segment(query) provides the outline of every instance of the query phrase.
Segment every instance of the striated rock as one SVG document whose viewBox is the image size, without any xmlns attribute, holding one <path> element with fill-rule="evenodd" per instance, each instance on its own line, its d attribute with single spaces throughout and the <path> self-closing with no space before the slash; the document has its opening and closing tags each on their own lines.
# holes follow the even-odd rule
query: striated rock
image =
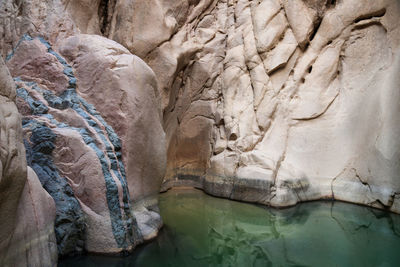
<svg viewBox="0 0 400 267">
<path fill-rule="evenodd" d="M 27 122 L 25 116 L 23 125 L 25 132 L 25 136 L 30 137 L 25 139 L 25 146 L 27 153 L 27 162 L 38 175 L 43 188 L 52 196 L 56 204 L 57 210 L 55 221 L 55 230 L 58 247 L 58 251 L 60 255 L 66 255 L 82 251 L 84 242 L 85 222 L 82 210 L 70 186 L 65 179 L 61 178 L 52 159 L 52 154 L 57 136 L 53 131 L 44 124 L 37 123 L 31 121 Z"/>
<path fill-rule="evenodd" d="M 38 173 L 39 179 L 57 201 L 57 219 L 63 226 L 56 223 L 56 231 L 60 256 L 85 250 L 97 252 L 117 252 L 130 249 L 143 239 L 150 238 L 156 234 L 162 223 L 158 213 L 157 196 L 165 167 L 165 149 L 157 84 L 150 68 L 124 48 L 104 38 L 85 36 L 79 36 L 85 41 L 93 41 L 92 46 L 73 47 L 78 52 L 82 49 L 93 50 L 87 57 L 77 59 L 77 79 L 72 68 L 52 49 L 67 44 L 66 37 L 79 33 L 91 33 L 109 35 L 117 39 L 128 33 L 128 38 L 136 37 L 133 43 L 140 53 L 152 46 L 147 42 L 140 45 L 136 40 L 154 38 L 154 48 L 161 42 L 168 39 L 174 27 L 171 20 L 176 20 L 177 25 L 182 26 L 186 17 L 175 13 L 173 19 L 160 22 L 160 32 L 143 28 L 133 32 L 130 24 L 120 25 L 120 21 L 135 10 L 135 19 L 142 20 L 138 15 L 149 8 L 126 1 L 91 1 L 41 1 L 31 0 L 22 2 L 4 1 L 0 4 L 0 19 L 5 22 L 0 27 L 0 31 L 6 37 L 0 43 L 0 49 L 8 61 L 8 65 L 19 86 L 18 109 L 25 115 L 24 124 L 29 163 Z M 190 8 L 185 1 L 174 4 L 156 2 L 158 9 L 151 9 L 161 17 L 178 7 Z M 141 237 L 131 209 L 131 197 L 135 203 L 135 210 L 144 222 L 143 226 L 152 225 L 153 230 Z M 104 77 L 102 86 L 97 83 L 93 71 L 104 74 L 105 67 L 110 68 L 109 75 Z M 37 132 L 46 132 L 41 141 L 46 141 L 44 147 L 29 138 Z M 76 92 L 77 80 L 83 96 L 92 101 L 104 117 Z M 120 88 L 119 98 L 104 106 L 104 98 L 113 99 L 116 91 L 109 88 Z M 113 66 L 117 57 L 126 66 Z M 124 163 L 129 179 L 126 183 Z M 134 75 L 127 69 L 131 67 L 135 70 Z M 102 204 L 93 201 L 103 198 Z M 128 184 L 132 188 L 129 196 Z M 170 33 L 162 34 L 168 28 Z M 103 235 L 97 233 L 100 228 Z M 66 221 L 63 214 L 68 214 Z M 135 91 L 131 88 L 134 83 Z M 65 147 L 73 144 L 72 148 Z"/>
<path fill-rule="evenodd" d="M 146 57 L 157 75 L 163 96 L 169 102 L 164 104 L 164 126 L 166 130 L 168 146 L 167 174 L 163 184 L 163 190 L 176 186 L 193 186 L 201 188 L 214 195 L 277 206 L 289 206 L 301 201 L 330 198 L 359 203 L 398 212 L 399 172 L 399 143 L 396 137 L 399 133 L 398 79 L 396 73 L 399 67 L 400 43 L 398 26 L 400 10 L 398 2 L 392 0 L 372 1 L 327 1 L 254 1 L 241 0 L 237 1 L 216 1 L 206 10 L 175 33 L 171 40 L 156 48 L 158 57 Z M 187 44 L 203 48 L 185 60 L 189 62 L 165 78 L 167 72 L 160 67 L 167 61 L 172 62 L 180 53 L 168 53 L 173 46 L 175 51 L 184 51 Z M 205 39 L 203 25 L 207 25 L 207 32 L 215 32 Z M 179 44 L 178 36 L 186 36 Z"/>
<path fill-rule="evenodd" d="M 60 49 L 61 53 L 73 64 L 78 81 L 77 85 L 83 97 L 90 101 L 115 130 L 121 141 L 121 151 L 126 173 L 127 184 L 135 213 L 145 212 L 147 214 L 152 214 L 153 222 L 156 226 L 153 233 L 149 235 L 145 234 L 143 238 L 147 239 L 155 235 L 161 226 L 161 220 L 157 212 L 158 193 L 165 172 L 166 156 L 165 134 L 161 124 L 162 118 L 159 93 L 156 80 L 153 71 L 140 59 L 132 54 L 126 49 L 113 41 L 102 37 L 90 35 L 79 35 L 66 39 Z M 149 212 L 148 209 L 156 212 Z"/>
<path fill-rule="evenodd" d="M 79 95 L 76 89 L 77 86 L 73 68 L 43 39 L 26 36 L 16 48 L 7 63 L 15 76 L 20 109 L 24 116 L 23 123 L 28 162 L 36 172 L 43 186 L 55 200 L 56 208 L 55 230 L 59 254 L 63 256 L 78 253 L 84 250 L 101 253 L 116 253 L 132 249 L 142 239 L 132 213 L 121 152 L 121 142 L 118 136 L 94 108 Z M 25 51 L 37 52 L 26 57 Z M 41 59 L 43 64 L 37 64 Z"/>
<path fill-rule="evenodd" d="M 41 186 L 36 175 L 32 169 L 26 167 L 25 150 L 22 138 L 23 134 L 21 124 L 21 117 L 15 104 L 16 98 L 15 86 L 2 58 L 0 58 L 0 178 L 0 224 L 1 228 L 0 235 L 0 265 L 5 266 L 54 266 L 57 261 L 57 251 L 54 232 L 54 221 L 55 211 L 54 202 Z"/>
<path fill-rule="evenodd" d="M 0 42 L 0 50 L 18 86 L 17 99 L 8 79 L 3 81 L 0 97 L 1 156 L 0 204 L 9 221 L 3 227 L 0 246 L 6 248 L 16 224 L 19 199 L 24 189 L 25 166 L 20 125 L 15 103 L 22 114 L 28 162 L 56 204 L 55 233 L 60 255 L 69 255 L 83 250 L 102 253 L 115 253 L 131 250 L 138 243 L 155 236 L 161 224 L 157 203 L 157 194 L 167 164 L 162 190 L 175 186 L 195 186 L 217 196 L 283 207 L 302 201 L 333 198 L 400 212 L 399 147 L 399 90 L 400 50 L 399 3 L 394 0 L 332 1 L 302 0 L 219 0 L 173 1 L 165 0 L 135 1 L 131 0 L 15 1 L 7 0 L 0 3 L 0 32 L 4 38 Z"/>
</svg>

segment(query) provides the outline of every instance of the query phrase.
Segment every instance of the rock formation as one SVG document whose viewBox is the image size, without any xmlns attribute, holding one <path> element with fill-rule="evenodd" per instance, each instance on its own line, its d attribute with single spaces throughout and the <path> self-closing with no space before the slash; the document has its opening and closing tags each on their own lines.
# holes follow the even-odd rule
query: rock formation
<svg viewBox="0 0 400 267">
<path fill-rule="evenodd" d="M 67 39 L 61 50 L 74 67 L 70 66 L 63 57 L 54 51 L 48 42 L 40 38 L 24 37 L 8 58 L 7 64 L 17 84 L 19 110 L 24 114 L 23 126 L 25 130 L 25 145 L 28 152 L 28 165 L 32 167 L 38 175 L 44 187 L 56 201 L 57 213 L 55 224 L 57 241 L 60 255 L 66 255 L 84 250 L 100 253 L 115 253 L 131 249 L 143 240 L 154 237 L 161 225 L 161 219 L 158 213 L 157 198 L 165 167 L 165 154 L 164 133 L 161 124 L 161 110 L 158 106 L 158 92 L 154 74 L 146 64 L 123 47 L 112 41 L 98 36 L 80 35 Z M 133 211 L 131 199 L 135 205 Z M 111 100 L 104 104 L 104 99 Z M 136 216 L 140 222 L 137 226 Z M 85 99 L 90 99 L 90 105 Z"/>
<path fill-rule="evenodd" d="M 7 1 L 1 3 L 2 29 L 5 37 L 1 44 L 1 49 L 17 86 L 17 105 L 23 116 L 24 142 L 27 153 L 27 162 L 35 171 L 43 186 L 56 202 L 55 231 L 59 255 L 63 256 L 86 251 L 100 253 L 117 253 L 131 250 L 140 242 L 155 237 L 162 223 L 158 209 L 158 192 L 164 175 L 166 159 L 165 146 L 165 136 L 162 126 L 162 116 L 158 88 L 153 71 L 141 60 L 133 55 L 125 48 L 111 40 L 93 35 L 79 35 L 79 31 L 89 31 L 90 25 L 79 17 L 82 6 L 78 3 L 65 3 L 49 1 L 39 4 L 34 1 L 17 2 Z M 93 33 L 101 33 L 99 26 Z M 60 49 L 65 57 L 60 54 Z"/>
<path fill-rule="evenodd" d="M 55 206 L 53 200 L 42 187 L 34 171 L 26 166 L 25 149 L 22 141 L 23 135 L 21 118 L 16 106 L 16 96 L 15 85 L 1 57 L 0 60 L 0 182 L 0 228 L 0 266 L 54 266 L 57 261 L 57 249 L 54 231 Z"/>
<path fill-rule="evenodd" d="M 30 201 L 24 194 L 29 186 L 49 208 L 51 204 L 43 190 L 38 189 L 34 172 L 55 203 L 55 234 L 59 256 L 68 255 L 82 251 L 113 253 L 128 251 L 144 240 L 154 237 L 161 226 L 157 203 L 157 192 L 176 186 L 193 186 L 217 196 L 281 207 L 308 200 L 335 199 L 367 205 L 400 213 L 400 120 L 399 90 L 400 52 L 400 4 L 395 0 L 326 1 L 310 0 L 156 0 L 143 1 L 125 0 L 67 1 L 5 0 L 0 3 L 0 50 L 17 86 L 17 98 L 8 74 L 2 74 L 0 101 L 1 157 L 0 204 L 8 219 L 0 222 L 1 252 L 12 245 L 10 234 L 18 227 L 18 215 L 27 212 L 21 205 Z M 44 229 L 53 223 L 50 211 L 38 227 Z M 34 170 L 26 183 L 26 163 Z M 54 240 L 53 233 L 46 231 L 48 240 Z M 15 106 L 24 117 L 21 122 Z M 3 63 L 0 71 L 8 73 Z"/>
<path fill-rule="evenodd" d="M 154 236 L 161 225 L 161 220 L 157 210 L 158 194 L 165 170 L 166 161 L 165 142 L 165 134 L 161 124 L 162 118 L 159 95 L 157 84 L 153 71 L 139 58 L 131 54 L 127 49 L 111 40 L 96 35 L 79 35 L 67 38 L 60 48 L 61 53 L 73 64 L 78 82 L 79 90 L 85 99 L 90 99 L 91 103 L 96 106 L 98 111 L 116 132 L 121 140 L 121 147 L 122 159 L 124 163 L 128 186 L 135 214 L 138 220 L 144 238 L 148 239 Z"/>
<path fill-rule="evenodd" d="M 149 53 L 145 59 L 156 73 L 161 89 L 168 146 L 168 166 L 163 188 L 181 185 L 191 185 L 202 188 L 207 192 L 214 195 L 277 206 L 289 206 L 301 201 L 330 198 L 354 202 L 399 212 L 399 147 L 399 81 L 395 74 L 399 69 L 399 4 L 395 1 L 288 1 L 269 0 L 258 1 L 239 0 L 235 1 L 200 1 L 198 7 L 205 6 L 202 10 L 193 9 L 183 26 Z"/>
</svg>

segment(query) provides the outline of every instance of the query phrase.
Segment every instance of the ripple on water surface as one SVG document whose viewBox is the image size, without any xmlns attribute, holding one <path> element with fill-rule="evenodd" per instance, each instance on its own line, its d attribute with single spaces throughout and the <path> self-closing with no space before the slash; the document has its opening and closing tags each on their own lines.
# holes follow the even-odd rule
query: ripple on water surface
<svg viewBox="0 0 400 267">
<path fill-rule="evenodd" d="M 86 256 L 64 260 L 58 265 L 63 267 L 70 266 L 202 266 L 400 266 L 400 216 L 382 211 L 356 205 L 338 202 L 312 202 L 300 204 L 291 208 L 280 210 L 244 203 L 211 197 L 198 190 L 172 190 L 160 195 L 160 208 L 165 224 L 157 239 L 136 249 L 131 256 L 118 258 L 114 257 Z"/>
</svg>

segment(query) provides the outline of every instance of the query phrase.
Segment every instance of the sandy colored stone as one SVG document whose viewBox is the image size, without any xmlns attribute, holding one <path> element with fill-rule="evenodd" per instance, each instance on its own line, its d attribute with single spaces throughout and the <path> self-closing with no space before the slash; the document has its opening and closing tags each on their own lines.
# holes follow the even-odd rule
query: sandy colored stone
<svg viewBox="0 0 400 267">
<path fill-rule="evenodd" d="M 191 36 L 182 43 L 192 43 L 203 47 L 178 74 L 174 74 L 163 93 L 171 96 L 164 110 L 164 122 L 169 146 L 167 175 L 162 189 L 177 185 L 195 185 L 215 195 L 279 206 L 286 206 L 308 200 L 332 198 L 398 211 L 398 160 L 398 123 L 395 118 L 399 117 L 397 69 L 400 43 L 398 27 L 399 7 L 397 1 L 341 1 L 326 4 L 316 1 L 253 1 L 239 0 L 234 5 L 221 0 L 190 26 L 190 31 L 182 28 L 175 36 L 184 31 Z M 200 100 L 208 101 L 214 116 L 210 116 L 206 110 L 198 110 L 198 117 L 211 117 L 214 121 L 211 131 L 202 134 L 211 146 L 212 152 L 200 149 L 197 160 L 192 160 L 187 143 L 195 144 L 192 135 L 181 135 L 186 126 L 193 130 L 192 122 L 181 120 L 193 112 L 191 106 Z M 208 30 L 217 29 L 214 39 L 204 39 L 204 31 L 198 26 L 207 22 Z M 194 68 L 199 63 L 209 66 L 212 71 L 207 78 L 201 70 Z M 258 191 L 252 191 L 254 179 L 266 181 Z M 204 85 L 198 90 L 190 83 L 199 76 Z M 238 193 L 234 189 L 235 182 L 249 188 Z M 151 58 L 151 66 L 166 60 L 162 58 Z M 176 44 L 171 41 L 163 44 L 158 50 Z M 156 75 L 166 75 L 165 71 L 155 68 Z M 196 123 L 198 134 L 203 128 L 200 123 Z"/>
<path fill-rule="evenodd" d="M 1 213 L 0 250 L 0 265 L 5 266 L 53 266 L 57 261 L 57 251 L 54 233 L 54 217 L 55 213 L 54 202 L 41 186 L 34 172 L 26 166 L 25 151 L 22 138 L 21 116 L 18 112 L 15 102 L 15 85 L 2 58 L 0 58 L 0 180 L 0 209 Z"/>
<path fill-rule="evenodd" d="M 300 0 L 283 0 L 283 5 L 287 19 L 292 29 L 297 41 L 301 47 L 305 46 L 307 42 L 309 42 L 314 29 L 314 25 L 317 18 L 317 14 L 315 10 L 308 8 L 304 1 Z"/>
<path fill-rule="evenodd" d="M 21 41 L 11 58 L 7 63 L 17 78 L 19 107 L 24 111 L 24 135 L 27 145 L 29 163 L 36 169 L 43 185 L 55 199 L 57 207 L 56 228 L 56 236 L 59 240 L 59 252 L 64 255 L 84 250 L 97 253 L 115 253 L 132 250 L 142 240 L 132 213 L 128 190 L 125 179 L 122 161 L 119 161 L 121 145 L 117 136 L 113 130 L 104 120 L 99 113 L 76 92 L 75 72 L 58 53 L 54 51 L 46 41 L 28 37 Z M 39 141 L 31 139 L 34 134 Z M 34 54 L 26 53 L 35 50 Z"/>
<path fill-rule="evenodd" d="M 18 222 L 14 231 L 13 236 L 7 251 L 7 256 L 2 263 L 3 266 L 54 266 L 57 264 L 57 246 L 54 231 L 55 206 L 54 201 L 48 193 L 43 188 L 35 172 L 28 166 L 27 180 L 18 205 L 17 220 Z"/>
<path fill-rule="evenodd" d="M 23 41 L 15 48 L 13 55 L 7 63 L 11 72 L 14 77 L 19 77 L 28 81 L 33 81 L 44 85 L 49 89 L 59 94 L 66 90 L 68 86 L 68 79 L 64 74 L 62 65 L 55 56 L 47 52 L 47 48 L 39 39 L 35 39 L 31 42 Z"/>
<path fill-rule="evenodd" d="M 161 124 L 161 104 L 156 80 L 153 71 L 140 59 L 132 54 L 125 48 L 113 41 L 102 37 L 90 35 L 77 35 L 66 40 L 61 49 L 62 54 L 73 63 L 78 81 L 79 90 L 86 99 L 97 108 L 104 118 L 115 130 L 122 142 L 122 157 L 125 164 L 127 181 L 132 202 L 141 202 L 147 207 L 145 202 L 153 203 L 153 200 L 157 201 L 157 196 L 165 170 L 166 159 L 165 134 Z"/>
<path fill-rule="evenodd" d="M 80 35 L 67 39 L 61 50 L 64 55 L 74 63 L 80 92 L 95 105 L 120 136 L 122 140 L 128 178 L 128 183 L 132 183 L 131 196 L 136 199 L 155 193 L 158 189 L 148 190 L 144 182 L 148 179 L 161 179 L 163 174 L 164 156 L 163 131 L 161 125 L 161 111 L 159 107 L 159 97 L 156 83 L 153 72 L 146 65 L 143 61 L 133 55 L 123 47 L 112 41 L 101 37 L 86 35 Z M 147 184 L 147 186 L 157 188 L 157 181 Z M 142 181 L 132 181 L 133 177 L 142 177 Z M 139 131 L 143 127 L 151 132 L 146 133 Z M 145 187 L 134 186 L 134 183 L 138 183 Z M 78 53 L 82 50 L 86 51 L 86 54 Z M 104 103 L 104 99 L 109 100 Z"/>
<path fill-rule="evenodd" d="M 400 49 L 399 4 L 394 0 L 332 1 L 300 0 L 175 1 L 163 0 L 139 1 L 43 1 L 29 0 L 19 7 L 7 0 L 0 5 L 0 16 L 5 22 L 0 30 L 4 37 L 0 44 L 3 56 L 11 52 L 24 32 L 43 36 L 56 46 L 75 68 L 78 89 L 86 100 L 91 103 L 120 136 L 130 194 L 140 229 L 145 239 L 153 238 L 160 225 L 156 196 L 168 161 L 162 191 L 174 186 L 194 186 L 218 196 L 282 207 L 303 201 L 332 198 L 400 212 L 399 153 L 399 67 Z M 54 127 L 61 139 L 57 144 L 57 164 L 75 189 L 87 214 L 104 212 L 104 207 L 91 199 L 101 195 L 102 183 L 97 181 L 99 165 L 87 157 L 93 153 L 75 132 Z M 18 76 L 29 77 L 56 92 L 62 92 L 67 85 L 62 75 L 57 77 L 60 67 L 52 56 L 38 57 L 34 55 L 46 52 L 39 45 L 28 48 L 20 45 L 21 58 L 12 58 L 10 64 L 24 66 L 13 69 Z M 50 109 L 49 113 L 58 120 L 74 126 L 88 128 L 87 122 L 70 110 L 61 111 Z M 102 221 L 93 214 L 93 223 L 106 232 L 106 221 Z M 14 98 L 11 91 L 5 88 L 0 97 Z M 87 180 L 99 186 L 92 190 L 82 182 Z M 27 106 L 21 104 L 21 113 L 32 116 Z M 98 136 L 94 138 L 104 152 L 107 148 Z M 10 117 L 7 112 L 13 108 L 4 105 L 3 117 Z M 77 33 L 103 34 L 114 41 L 102 37 Z M 89 241 L 95 246 L 96 239 L 92 233 Z M 123 203 L 122 194 L 119 190 L 119 204 Z M 2 164 L 8 160 L 2 152 Z M 40 95 L 32 92 L 38 100 L 43 100 Z M 17 191 L 23 188 L 21 181 Z M 11 125 L 19 120 L 13 118 Z"/>
<path fill-rule="evenodd" d="M 55 163 L 60 172 L 71 184 L 77 198 L 87 219 L 87 224 L 85 246 L 88 251 L 97 253 L 116 252 L 120 250 L 117 245 L 112 232 L 110 214 L 106 198 L 106 188 L 101 165 L 94 150 L 87 146 L 78 131 L 70 129 L 58 129 L 53 130 L 57 135 L 56 147 L 53 153 Z M 75 118 L 79 117 L 75 114 Z"/>
</svg>

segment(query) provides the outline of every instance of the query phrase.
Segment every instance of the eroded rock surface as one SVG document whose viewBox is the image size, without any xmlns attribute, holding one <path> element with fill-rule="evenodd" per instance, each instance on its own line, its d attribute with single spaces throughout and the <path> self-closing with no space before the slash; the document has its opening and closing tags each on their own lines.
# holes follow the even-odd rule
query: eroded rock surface
<svg viewBox="0 0 400 267">
<path fill-rule="evenodd" d="M 328 1 L 304 0 L 161 0 L 141 1 L 125 0 L 19 1 L 5 0 L 0 3 L 0 50 L 18 86 L 17 106 L 24 117 L 23 124 L 28 163 L 35 171 L 43 185 L 56 201 L 56 234 L 60 255 L 86 250 L 96 252 L 119 252 L 133 248 L 140 240 L 154 237 L 161 225 L 156 198 L 165 168 L 165 144 L 167 148 L 167 169 L 161 190 L 180 185 L 200 187 L 212 195 L 276 206 L 290 206 L 300 201 L 333 198 L 400 212 L 400 140 L 399 72 L 400 68 L 400 5 L 396 0 Z M 1 159 L 4 182 L 12 176 L 23 178 L 4 183 L 0 202 L 11 221 L 1 229 L 13 230 L 19 198 L 7 198 L 23 192 L 25 167 L 22 154 L 14 157 L 7 151 L 23 151 L 18 128 L 19 120 L 14 104 L 15 93 L 5 88 L 0 97 L 5 97 L 0 109 L 3 113 Z"/>
<path fill-rule="evenodd" d="M 69 255 L 84 250 L 101 253 L 116 253 L 132 249 L 142 238 L 132 212 L 121 151 L 121 142 L 118 136 L 93 106 L 84 100 L 77 91 L 77 81 L 72 67 L 57 53 L 52 49 L 49 43 L 42 39 L 25 36 L 13 52 L 7 63 L 17 84 L 17 102 L 23 117 L 25 144 L 28 154 L 28 164 L 36 171 L 43 186 L 55 200 L 57 209 L 55 224 L 59 255 Z"/>
<path fill-rule="evenodd" d="M 3 1 L 0 5 L 0 30 L 4 37 L 0 44 L 0 49 L 18 85 L 19 96 L 17 100 L 20 112 L 24 114 L 25 143 L 28 153 L 28 163 L 35 169 L 43 185 L 57 201 L 56 231 L 60 255 L 75 253 L 84 249 L 95 252 L 118 252 L 131 249 L 143 239 L 149 239 L 155 236 L 162 223 L 158 213 L 157 196 L 164 175 L 166 158 L 164 132 L 162 126 L 162 115 L 157 84 L 152 70 L 142 61 L 131 54 L 127 49 L 108 39 L 79 33 L 102 34 L 109 37 L 116 32 L 113 25 L 117 22 L 116 1 L 33 1 Z M 76 69 L 74 69 L 57 53 L 60 47 Z M 152 34 L 149 30 L 150 35 L 143 34 L 148 40 Z M 118 11 L 124 4 L 118 2 Z M 154 10 L 158 15 L 166 12 Z M 140 218 L 138 226 L 135 216 Z M 125 31 L 121 25 L 121 34 Z"/>
<path fill-rule="evenodd" d="M 121 141 L 121 147 L 122 159 L 124 163 L 127 183 L 135 214 L 141 218 L 145 217 L 149 219 L 138 221 L 140 227 L 146 228 L 148 232 L 148 224 L 152 225 L 153 231 L 142 236 L 146 239 L 154 237 L 161 226 L 161 220 L 158 211 L 158 193 L 165 173 L 166 155 L 165 135 L 162 125 L 162 118 L 159 93 L 156 80 L 153 71 L 139 58 L 131 54 L 127 49 L 113 41 L 99 36 L 89 35 L 79 35 L 67 38 L 60 48 L 61 53 L 73 64 L 78 82 L 78 86 L 82 96 L 90 101 L 115 130 Z"/>
<path fill-rule="evenodd" d="M 156 73 L 163 98 L 164 120 L 168 144 L 168 166 L 163 188 L 181 185 L 190 185 L 202 188 L 214 195 L 277 206 L 289 206 L 301 201 L 332 198 L 398 211 L 400 186 L 399 171 L 399 93 L 400 82 L 396 74 L 399 69 L 399 23 L 400 9 L 397 1 L 283 1 L 276 0 L 250 1 L 246 0 L 228 1 L 214 1 L 192 20 L 190 13 L 185 25 L 151 52 L 145 59 Z"/>
<path fill-rule="evenodd" d="M 36 175 L 32 169 L 27 169 L 21 121 L 21 116 L 17 111 L 15 85 L 1 57 L 0 59 L 0 182 L 0 228 L 0 265 L 5 266 L 54 266 L 57 261 L 57 249 L 54 231 L 55 206 L 53 200 L 42 187 Z"/>
</svg>

